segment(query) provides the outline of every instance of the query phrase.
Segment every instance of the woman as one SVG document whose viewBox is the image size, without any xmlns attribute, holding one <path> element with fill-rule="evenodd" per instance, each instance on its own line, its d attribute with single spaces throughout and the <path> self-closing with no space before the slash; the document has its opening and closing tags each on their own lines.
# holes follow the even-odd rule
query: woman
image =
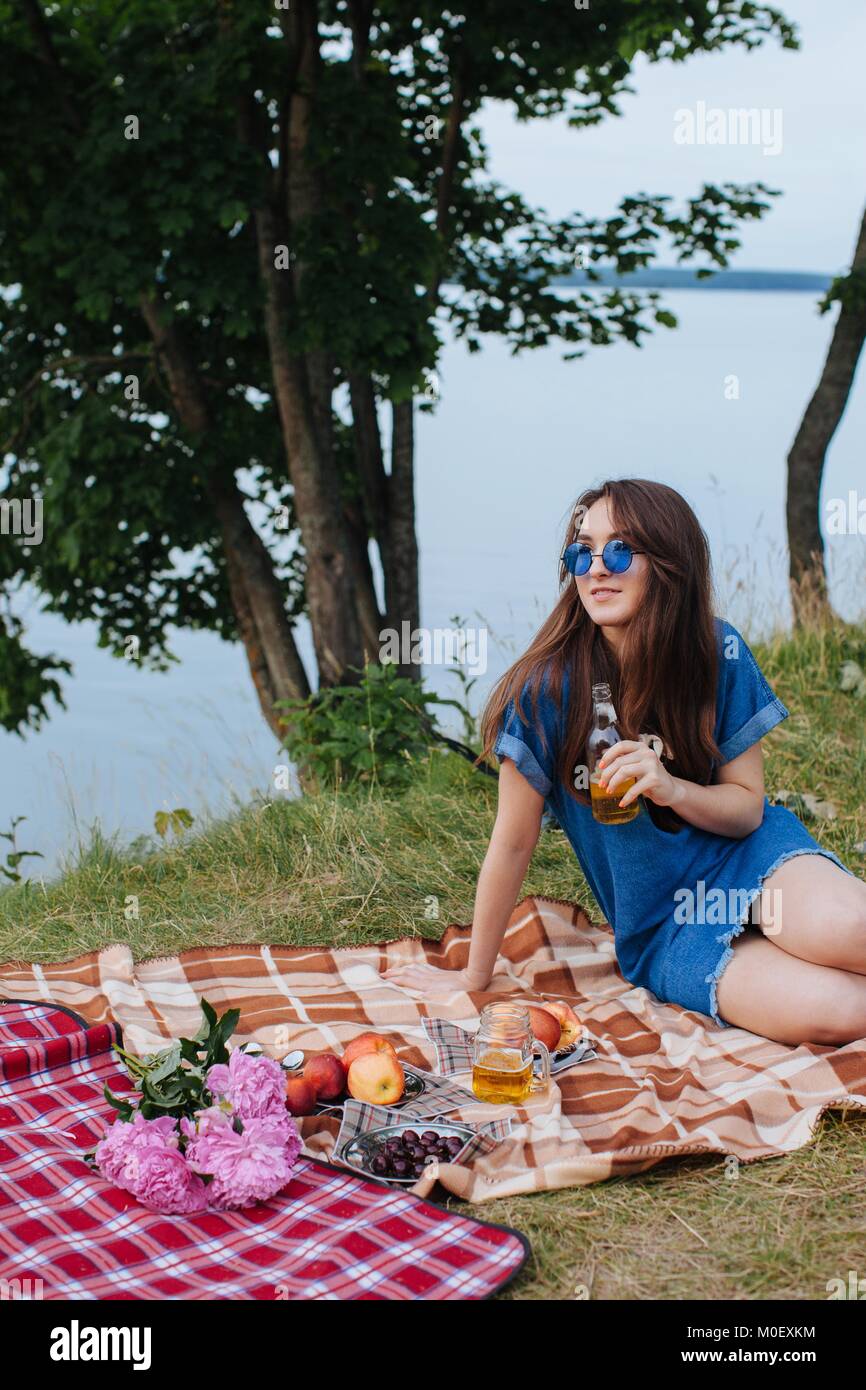
<svg viewBox="0 0 866 1390">
<path fill-rule="evenodd" d="M 787 716 L 737 629 L 713 616 L 709 550 L 705 534 L 684 498 L 664 484 L 627 478 L 583 492 L 570 524 L 559 577 L 563 586 L 558 603 L 525 654 L 495 686 L 482 719 L 483 756 L 495 751 L 501 762 L 498 814 L 477 885 L 468 966 L 456 972 L 419 964 L 391 967 L 384 977 L 431 995 L 486 988 L 548 806 L 564 831 L 614 935 L 618 961 L 625 979 L 664 1000 L 784 1043 L 843 1044 L 866 1036 L 866 886 L 831 851 L 821 848 L 793 813 L 765 799 L 761 737 Z M 640 804 L 640 813 L 628 822 L 605 826 L 593 817 L 586 791 L 586 742 L 592 718 L 591 686 L 600 681 L 611 685 L 620 740 L 601 760 L 602 785 L 621 793 L 620 806 Z"/>
</svg>

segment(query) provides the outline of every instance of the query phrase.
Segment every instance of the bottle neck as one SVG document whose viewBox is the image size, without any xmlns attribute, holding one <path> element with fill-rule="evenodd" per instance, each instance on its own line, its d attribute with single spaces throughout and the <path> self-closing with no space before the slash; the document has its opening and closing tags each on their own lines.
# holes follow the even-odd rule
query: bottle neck
<svg viewBox="0 0 866 1390">
<path fill-rule="evenodd" d="M 610 699 L 602 700 L 593 698 L 594 723 L 596 727 L 604 728 L 616 722 L 616 715 L 614 707 Z"/>
<path fill-rule="evenodd" d="M 591 689 L 593 705 L 594 721 L 596 727 L 603 728 L 616 722 L 616 715 L 613 703 L 610 685 L 605 682 L 597 682 L 592 685 Z"/>
</svg>

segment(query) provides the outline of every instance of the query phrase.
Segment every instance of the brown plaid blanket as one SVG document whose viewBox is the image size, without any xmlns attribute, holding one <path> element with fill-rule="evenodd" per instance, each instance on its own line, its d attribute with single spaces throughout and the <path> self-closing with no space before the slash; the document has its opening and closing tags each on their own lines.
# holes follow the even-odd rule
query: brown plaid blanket
<svg viewBox="0 0 866 1390">
<path fill-rule="evenodd" d="M 236 1041 L 254 1036 L 268 1052 L 339 1050 L 357 1033 L 371 1028 L 390 1036 L 402 1061 L 435 1070 L 438 1054 L 423 1019 L 443 1018 L 473 1031 L 484 1002 L 506 994 L 524 994 L 528 1000 L 564 999 L 576 1009 L 597 1054 L 555 1076 L 548 1095 L 534 1095 L 521 1107 L 462 1106 L 449 1116 L 481 1126 L 496 1112 L 513 1116 L 510 1134 L 467 1165 L 439 1164 L 438 1177 L 445 1188 L 474 1203 L 524 1192 L 580 1185 L 643 1170 L 677 1155 L 715 1153 L 746 1162 L 794 1150 L 811 1141 L 819 1115 L 828 1107 L 866 1108 L 866 1040 L 839 1047 L 785 1046 L 736 1028 L 717 1029 L 708 1017 L 657 1001 L 646 989 L 630 987 L 616 967 L 612 930 L 591 922 L 575 903 L 531 896 L 515 906 L 503 944 L 497 973 L 487 990 L 427 1000 L 382 979 L 380 972 L 397 961 L 422 960 L 457 970 L 468 960 L 469 927 L 450 924 L 439 942 L 414 937 L 356 948 L 240 946 L 192 950 L 135 964 L 128 948 L 118 944 L 58 965 L 0 965 L 0 998 L 42 1000 L 71 1008 L 92 1023 L 118 1021 L 130 1051 L 153 1051 L 175 1035 L 190 1035 L 199 1027 L 199 998 L 207 997 L 219 1011 L 236 1006 L 242 1011 Z M 308 1155 L 330 1158 L 341 1123 L 340 1113 L 320 1113 L 300 1121 Z M 424 1178 L 413 1189 L 426 1196 L 436 1179 Z"/>
</svg>

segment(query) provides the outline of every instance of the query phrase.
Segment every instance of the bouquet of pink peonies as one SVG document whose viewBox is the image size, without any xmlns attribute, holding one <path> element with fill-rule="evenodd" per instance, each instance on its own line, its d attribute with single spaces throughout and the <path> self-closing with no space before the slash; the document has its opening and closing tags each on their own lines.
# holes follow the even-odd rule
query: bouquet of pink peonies
<svg viewBox="0 0 866 1390">
<path fill-rule="evenodd" d="M 238 1021 L 239 1010 L 229 1011 L 219 1019 L 211 1005 L 202 1000 L 203 1025 L 194 1039 L 181 1038 L 158 1054 L 137 1058 L 117 1047 L 141 1096 L 136 1103 L 114 1095 L 106 1085 L 105 1096 L 118 1111 L 118 1117 L 93 1152 L 94 1163 L 104 1178 L 132 1194 L 143 1206 L 166 1215 L 243 1208 L 275 1195 L 288 1183 L 302 1145 L 295 1121 L 286 1109 L 285 1076 L 280 1064 L 244 1045 L 229 1052 L 227 1041 Z"/>
</svg>

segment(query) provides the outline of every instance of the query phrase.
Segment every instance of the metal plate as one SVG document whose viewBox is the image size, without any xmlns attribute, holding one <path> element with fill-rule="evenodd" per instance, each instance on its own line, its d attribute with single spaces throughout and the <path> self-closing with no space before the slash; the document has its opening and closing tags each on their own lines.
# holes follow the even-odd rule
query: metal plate
<svg viewBox="0 0 866 1390">
<path fill-rule="evenodd" d="M 383 1148 L 387 1139 L 398 1136 L 410 1130 L 420 1134 L 426 1131 L 432 1131 L 445 1137 L 456 1136 L 465 1142 L 474 1137 L 476 1131 L 467 1125 L 441 1120 L 407 1120 L 357 1135 L 342 1146 L 339 1152 L 340 1160 L 363 1174 L 388 1183 L 411 1186 L 419 1181 L 419 1176 L 400 1177 L 373 1172 L 371 1162 Z"/>
<path fill-rule="evenodd" d="M 399 1100 L 383 1108 L 395 1110 L 407 1103 L 415 1101 L 426 1092 L 427 1088 L 423 1073 L 417 1073 L 404 1063 L 404 1075 L 405 1085 L 403 1094 Z M 344 1099 L 322 1102 L 317 1105 L 315 1113 L 333 1110 L 343 1110 Z"/>
</svg>

